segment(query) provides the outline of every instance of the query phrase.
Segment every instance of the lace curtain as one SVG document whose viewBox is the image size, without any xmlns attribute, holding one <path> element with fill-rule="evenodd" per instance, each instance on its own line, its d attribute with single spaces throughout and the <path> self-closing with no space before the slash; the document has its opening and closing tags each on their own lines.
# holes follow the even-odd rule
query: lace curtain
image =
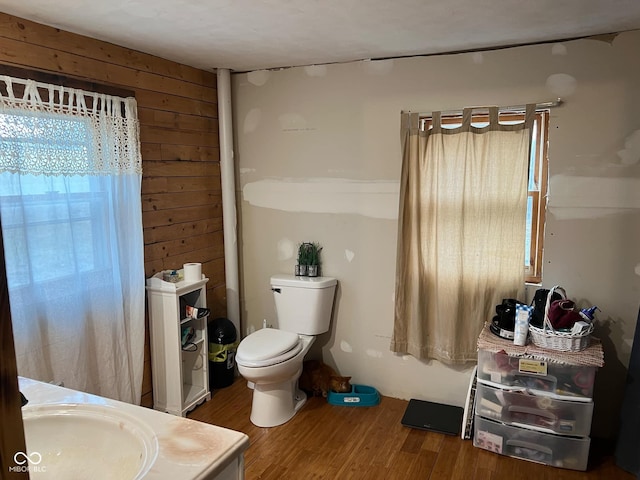
<svg viewBox="0 0 640 480">
<path fill-rule="evenodd" d="M 433 114 L 433 129 L 427 130 L 421 128 L 418 114 L 402 114 L 401 134 L 403 160 L 401 182 L 395 300 L 395 316 L 391 350 L 400 353 L 408 353 L 420 359 L 437 359 L 446 363 L 461 363 L 477 360 L 476 341 L 484 322 L 491 319 L 493 308 L 504 298 L 521 298 L 524 288 L 524 258 L 528 160 L 532 122 L 535 114 L 535 106 L 528 106 L 525 123 L 513 125 L 499 124 L 497 107 L 490 109 L 490 124 L 482 129 L 471 126 L 471 109 L 464 110 L 461 128 L 447 129 L 441 126 L 439 112 Z"/>
<path fill-rule="evenodd" d="M 19 375 L 45 381 L 62 381 L 68 387 L 132 403 L 140 403 L 142 381 L 144 338 L 144 280 L 141 208 L 141 161 L 136 101 L 132 98 L 121 98 L 9 77 L 0 75 L 0 219 L 2 224 L 18 371 Z"/>
</svg>

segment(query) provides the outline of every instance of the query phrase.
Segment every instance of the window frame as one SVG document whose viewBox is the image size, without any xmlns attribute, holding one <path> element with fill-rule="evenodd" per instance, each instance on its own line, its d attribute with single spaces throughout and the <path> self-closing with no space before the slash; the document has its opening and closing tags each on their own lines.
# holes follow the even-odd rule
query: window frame
<svg viewBox="0 0 640 480">
<path fill-rule="evenodd" d="M 548 172 L 549 168 L 548 153 L 549 110 L 536 111 L 535 123 L 536 121 L 535 136 L 531 143 L 536 145 L 534 167 L 529 169 L 529 173 L 534 175 L 534 184 L 538 186 L 537 190 L 528 188 L 528 198 L 532 198 L 532 215 L 530 252 L 524 252 L 529 255 L 529 267 L 525 266 L 525 279 L 526 283 L 538 284 L 542 283 L 542 276 L 544 241 L 544 235 L 546 223 L 546 212 L 548 193 Z"/>
</svg>

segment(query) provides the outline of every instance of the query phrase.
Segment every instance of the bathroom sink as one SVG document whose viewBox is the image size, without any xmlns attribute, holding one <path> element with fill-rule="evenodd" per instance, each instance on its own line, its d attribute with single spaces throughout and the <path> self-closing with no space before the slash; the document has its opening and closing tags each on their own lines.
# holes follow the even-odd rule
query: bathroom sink
<svg viewBox="0 0 640 480">
<path fill-rule="evenodd" d="M 114 407 L 94 404 L 64 404 L 62 405 L 43 405 L 23 408 L 23 419 L 27 449 L 29 469 L 31 478 L 97 479 L 116 479 L 121 480 L 142 478 L 149 470 L 157 457 L 158 447 L 157 439 L 152 429 L 144 423 Z M 27 455 L 23 455 L 17 459 L 25 463 Z"/>
</svg>

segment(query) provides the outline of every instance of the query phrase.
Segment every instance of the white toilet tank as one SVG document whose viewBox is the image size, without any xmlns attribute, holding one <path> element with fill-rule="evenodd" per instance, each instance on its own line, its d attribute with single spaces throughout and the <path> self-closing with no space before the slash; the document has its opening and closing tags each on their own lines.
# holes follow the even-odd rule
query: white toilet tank
<svg viewBox="0 0 640 480">
<path fill-rule="evenodd" d="M 273 275 L 271 279 L 271 285 L 275 301 L 279 329 L 295 333 L 307 335 L 317 335 L 328 331 L 330 322 L 337 279 L 329 277 L 299 277 L 291 275 Z"/>
</svg>

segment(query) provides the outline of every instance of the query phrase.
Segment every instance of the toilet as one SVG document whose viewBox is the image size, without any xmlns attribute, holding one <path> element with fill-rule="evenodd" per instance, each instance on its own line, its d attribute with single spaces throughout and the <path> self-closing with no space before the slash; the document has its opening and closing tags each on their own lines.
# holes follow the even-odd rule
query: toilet
<svg viewBox="0 0 640 480">
<path fill-rule="evenodd" d="M 236 362 L 239 373 L 254 387 L 250 420 L 258 427 L 271 427 L 283 424 L 293 417 L 306 401 L 306 394 L 298 389 L 298 379 L 302 371 L 303 359 L 318 335 L 327 332 L 329 328 L 337 279 L 329 277 L 300 277 L 289 275 L 275 275 L 270 278 L 271 287 L 275 300 L 278 328 L 266 328 L 253 332 L 241 341 L 236 352 Z"/>
</svg>

